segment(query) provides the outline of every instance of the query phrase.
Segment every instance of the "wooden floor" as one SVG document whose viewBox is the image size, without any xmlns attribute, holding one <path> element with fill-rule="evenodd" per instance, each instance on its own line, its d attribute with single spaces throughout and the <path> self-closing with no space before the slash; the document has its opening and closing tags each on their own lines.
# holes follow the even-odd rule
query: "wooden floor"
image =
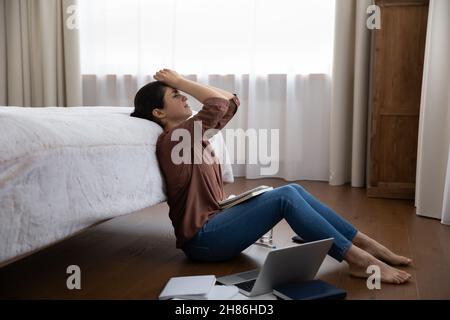
<svg viewBox="0 0 450 320">
<path fill-rule="evenodd" d="M 165 203 L 155 207 L 113 219 L 88 229 L 68 239 L 6 266 L 0 269 L 0 299 L 70 299 L 74 298 L 97 299 L 155 299 L 169 278 L 175 276 L 206 274 L 225 275 L 258 267 L 268 250 L 258 246 L 251 246 L 236 259 L 223 263 L 195 263 L 186 259 L 182 251 L 176 249 L 171 223 L 167 215 L 168 208 Z M 399 253 L 414 258 L 414 266 L 406 268 L 413 276 L 413 281 L 401 286 L 382 284 L 381 290 L 368 290 L 365 281 L 348 276 L 346 263 L 340 264 L 328 256 L 319 273 L 320 278 L 346 290 L 350 299 L 450 299 L 450 227 L 442 225 L 439 221 L 416 216 L 413 201 L 376 199 L 366 197 L 365 189 L 346 186 L 332 187 L 327 182 L 297 181 L 313 195 L 347 219 L 361 230 Z M 261 184 L 279 186 L 288 183 L 278 179 L 252 180 L 238 179 L 234 184 L 226 186 L 227 194 L 237 193 Z M 290 239 L 295 232 L 283 221 L 274 228 L 274 240 L 279 247 L 292 245 Z M 81 269 L 81 290 L 68 290 L 66 286 L 66 268 L 70 265 L 78 265 Z"/>
</svg>

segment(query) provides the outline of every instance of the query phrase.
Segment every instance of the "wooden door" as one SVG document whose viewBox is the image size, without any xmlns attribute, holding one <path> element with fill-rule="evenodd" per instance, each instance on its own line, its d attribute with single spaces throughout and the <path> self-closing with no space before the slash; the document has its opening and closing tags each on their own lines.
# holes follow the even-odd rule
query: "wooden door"
<svg viewBox="0 0 450 320">
<path fill-rule="evenodd" d="M 368 196 L 377 197 L 414 199 L 415 190 L 418 129 L 427 21 L 429 1 L 417 0 L 402 1 L 398 0 L 379 0 L 374 2 L 381 8 L 381 29 L 373 31 L 372 58 L 372 83 L 369 143 L 368 174 L 367 192 Z"/>
</svg>

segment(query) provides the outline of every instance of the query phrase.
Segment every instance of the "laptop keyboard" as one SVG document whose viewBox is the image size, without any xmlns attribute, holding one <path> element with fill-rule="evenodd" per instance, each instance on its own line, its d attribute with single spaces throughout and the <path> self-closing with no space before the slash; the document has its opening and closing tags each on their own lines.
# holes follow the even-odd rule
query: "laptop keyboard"
<svg viewBox="0 0 450 320">
<path fill-rule="evenodd" d="M 252 292 L 251 291 L 256 282 L 256 279 L 244 282 L 242 282 L 234 285 L 241 289 L 248 292 Z"/>
</svg>

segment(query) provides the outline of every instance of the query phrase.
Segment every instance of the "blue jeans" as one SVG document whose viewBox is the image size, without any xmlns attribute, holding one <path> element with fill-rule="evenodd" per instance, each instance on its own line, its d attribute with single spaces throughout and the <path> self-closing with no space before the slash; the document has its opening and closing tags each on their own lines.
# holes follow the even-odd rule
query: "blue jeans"
<svg viewBox="0 0 450 320">
<path fill-rule="evenodd" d="M 328 254 L 337 260 L 342 261 L 347 250 L 351 247 L 353 239 L 358 230 L 332 210 L 323 204 L 298 184 L 289 184 L 260 195 L 235 206 L 221 211 L 205 223 L 192 239 L 185 243 L 182 249 L 188 258 L 195 260 L 213 262 L 227 260 L 237 256 L 244 250 L 254 243 L 284 218 L 297 235 L 307 242 L 334 237 L 334 242 Z"/>
</svg>

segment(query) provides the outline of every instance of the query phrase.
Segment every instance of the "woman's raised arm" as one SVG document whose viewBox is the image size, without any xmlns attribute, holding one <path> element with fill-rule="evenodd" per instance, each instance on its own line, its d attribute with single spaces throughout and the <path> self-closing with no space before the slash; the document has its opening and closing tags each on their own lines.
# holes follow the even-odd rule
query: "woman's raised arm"
<svg viewBox="0 0 450 320">
<path fill-rule="evenodd" d="M 229 99 L 233 96 L 228 97 L 228 94 L 225 95 L 215 88 L 198 83 L 184 78 L 175 71 L 168 69 L 164 69 L 157 72 L 154 77 L 157 80 L 165 83 L 170 86 L 180 90 L 190 95 L 199 101 L 203 104 L 207 99 L 212 98 L 218 98 Z"/>
</svg>

